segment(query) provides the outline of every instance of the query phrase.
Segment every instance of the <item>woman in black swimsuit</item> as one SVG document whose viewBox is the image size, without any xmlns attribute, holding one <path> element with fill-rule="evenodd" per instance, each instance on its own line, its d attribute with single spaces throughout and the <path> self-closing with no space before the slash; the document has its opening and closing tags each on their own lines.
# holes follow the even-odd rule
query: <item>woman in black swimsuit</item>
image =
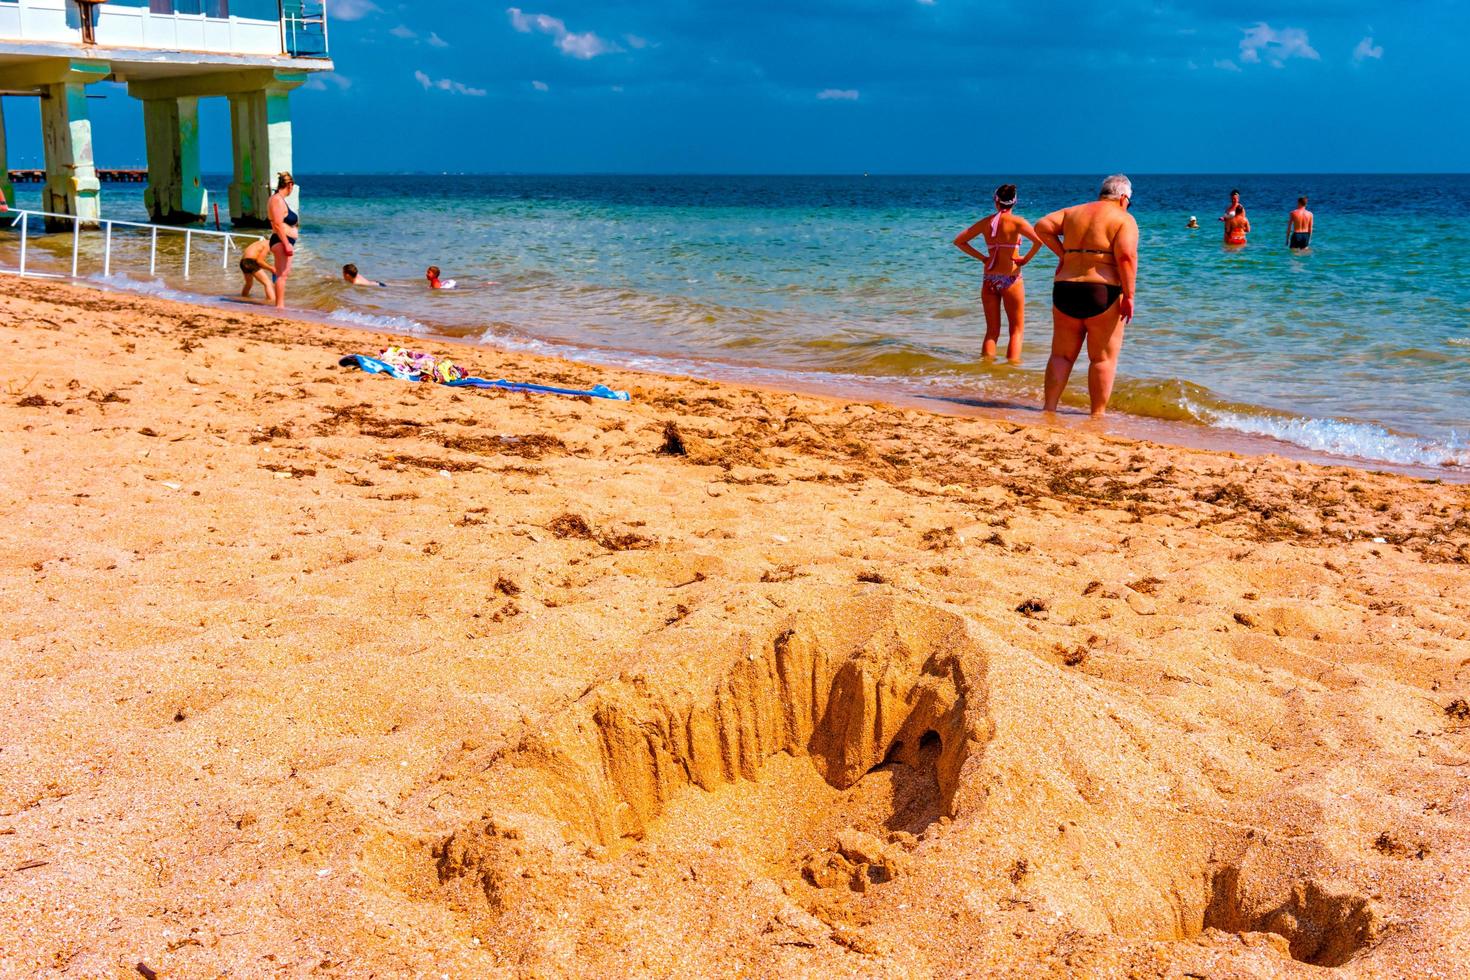
<svg viewBox="0 0 1470 980">
<path fill-rule="evenodd" d="M 288 172 L 282 172 L 278 177 L 277 187 L 268 204 L 268 212 L 272 233 L 269 244 L 275 261 L 275 306 L 280 309 L 285 307 L 286 280 L 290 272 L 296 244 L 299 236 L 299 217 L 290 204 L 290 197 L 295 187 L 292 175 Z"/>
<path fill-rule="evenodd" d="M 1092 416 L 1103 417 L 1110 399 L 1125 326 L 1132 318 L 1137 260 L 1138 228 L 1128 211 L 1132 193 L 1131 182 L 1123 174 L 1105 178 L 1098 200 L 1049 214 L 1034 225 L 1037 235 L 1060 259 L 1053 287 L 1054 342 L 1045 380 L 1045 411 L 1055 412 L 1084 342 L 1089 358 L 1089 389 Z"/>
</svg>

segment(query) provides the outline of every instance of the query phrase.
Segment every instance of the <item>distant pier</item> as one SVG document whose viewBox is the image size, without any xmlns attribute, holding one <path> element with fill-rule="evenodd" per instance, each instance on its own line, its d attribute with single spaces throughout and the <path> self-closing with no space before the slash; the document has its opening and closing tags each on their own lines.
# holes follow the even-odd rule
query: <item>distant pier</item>
<svg viewBox="0 0 1470 980">
<path fill-rule="evenodd" d="M 106 182 L 127 183 L 148 183 L 148 173 L 147 169 L 105 169 L 99 168 L 97 172 L 99 180 Z M 15 184 L 26 183 L 44 183 L 46 178 L 44 169 L 20 169 L 9 171 L 10 182 Z"/>
</svg>

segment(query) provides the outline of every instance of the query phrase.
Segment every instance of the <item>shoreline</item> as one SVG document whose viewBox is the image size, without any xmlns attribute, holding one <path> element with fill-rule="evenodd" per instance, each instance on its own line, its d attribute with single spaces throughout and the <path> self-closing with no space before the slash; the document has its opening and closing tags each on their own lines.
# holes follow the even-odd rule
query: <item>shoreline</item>
<svg viewBox="0 0 1470 980">
<path fill-rule="evenodd" d="M 0 973 L 248 975 L 844 976 L 1226 975 L 1299 980 L 1329 965 L 1348 977 L 1458 975 L 1470 952 L 1470 488 L 1334 466 L 1162 446 L 1097 434 L 587 365 L 479 346 L 453 349 L 477 375 L 630 390 L 632 403 L 462 390 L 367 375 L 336 362 L 393 335 L 64 284 L 0 281 L 0 472 L 0 688 L 12 704 L 0 751 Z"/>
<path fill-rule="evenodd" d="M 579 364 L 664 377 L 701 379 L 768 391 L 812 395 L 844 401 L 875 402 L 955 417 L 978 418 L 1063 430 L 1084 429 L 1115 438 L 1246 456 L 1274 456 L 1315 465 L 1397 474 L 1425 481 L 1470 484 L 1470 466 L 1405 463 L 1344 455 L 1314 449 L 1274 436 L 1236 431 L 1204 424 L 1113 411 L 1099 424 L 1081 408 L 1065 405 L 1056 418 L 1047 419 L 1039 408 L 1016 402 L 948 395 L 928 395 L 901 390 L 902 378 L 832 376 L 830 381 L 819 373 L 770 369 L 734 362 L 586 347 L 532 337 L 519 340 L 488 336 L 489 330 L 459 334 L 439 332 L 434 326 L 414 319 L 427 333 L 397 331 L 388 323 L 374 324 L 371 319 L 399 319 L 398 315 L 366 313 L 346 306 L 331 311 L 305 308 L 276 311 L 251 302 L 186 292 L 164 285 L 175 296 L 158 296 L 146 281 L 136 280 L 138 289 L 88 278 L 70 284 L 118 294 L 147 296 L 166 301 L 229 309 L 254 307 L 259 314 L 382 336 L 409 338 L 419 345 L 439 343 L 508 353 L 521 353 Z M 1074 374 L 1071 387 L 1085 386 L 1085 357 Z"/>
</svg>

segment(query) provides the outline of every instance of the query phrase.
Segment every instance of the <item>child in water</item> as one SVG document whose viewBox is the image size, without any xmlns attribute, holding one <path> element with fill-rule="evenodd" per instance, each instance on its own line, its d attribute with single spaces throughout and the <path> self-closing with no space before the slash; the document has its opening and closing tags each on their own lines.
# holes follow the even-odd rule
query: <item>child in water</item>
<svg viewBox="0 0 1470 980">
<path fill-rule="evenodd" d="M 387 287 L 385 282 L 373 280 L 361 275 L 356 264 L 349 263 L 343 266 L 342 277 L 347 284 L 357 286 L 368 286 Z"/>
<path fill-rule="evenodd" d="M 426 271 L 426 278 L 431 289 L 455 289 L 457 284 L 455 280 L 440 280 L 441 271 L 438 266 L 430 266 Z"/>
</svg>

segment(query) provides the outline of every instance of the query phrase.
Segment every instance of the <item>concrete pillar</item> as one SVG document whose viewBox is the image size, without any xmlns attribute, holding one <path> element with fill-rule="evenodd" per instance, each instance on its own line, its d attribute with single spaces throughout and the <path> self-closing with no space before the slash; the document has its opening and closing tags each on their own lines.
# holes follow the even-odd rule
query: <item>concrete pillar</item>
<svg viewBox="0 0 1470 980">
<path fill-rule="evenodd" d="M 3 192 L 5 201 L 10 208 L 16 207 L 14 186 L 9 177 L 8 154 L 5 125 L 4 99 L 0 99 L 0 192 Z"/>
<path fill-rule="evenodd" d="M 100 218 L 100 186 L 94 162 L 91 125 L 88 115 L 85 84 L 76 80 L 44 85 L 41 101 L 42 131 L 45 152 L 46 180 L 43 195 L 43 211 L 74 215 L 94 223 Z M 71 223 L 48 219 L 48 227 L 64 230 L 71 227 Z"/>
<path fill-rule="evenodd" d="M 188 224 L 206 219 L 206 194 L 201 180 L 198 111 L 198 99 L 193 97 L 144 100 L 143 109 L 150 185 L 145 190 L 145 202 L 153 223 Z"/>
<path fill-rule="evenodd" d="M 234 179 L 230 187 L 230 207 L 233 224 L 245 227 L 264 227 L 269 225 L 268 202 L 273 192 L 277 173 L 292 170 L 292 129 L 289 100 L 290 85 L 272 84 L 260 90 L 230 95 L 234 158 Z M 300 194 L 293 192 L 292 207 L 297 207 Z"/>
</svg>

